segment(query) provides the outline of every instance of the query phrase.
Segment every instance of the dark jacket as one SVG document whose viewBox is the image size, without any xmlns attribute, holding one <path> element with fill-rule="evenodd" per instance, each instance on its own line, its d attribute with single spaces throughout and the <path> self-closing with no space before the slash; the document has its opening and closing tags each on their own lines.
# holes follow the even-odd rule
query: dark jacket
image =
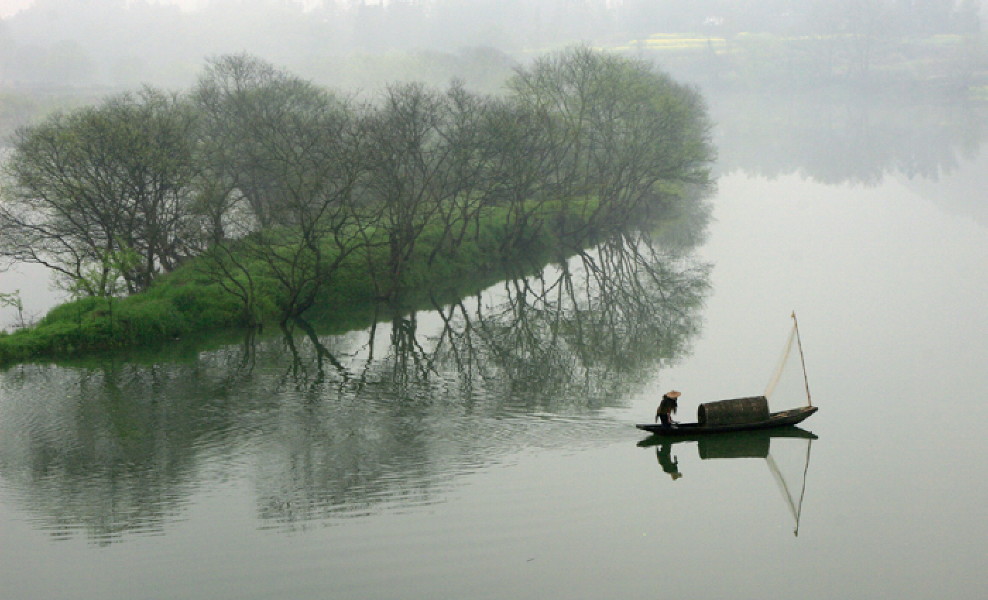
<svg viewBox="0 0 988 600">
<path fill-rule="evenodd" d="M 675 414 L 678 408 L 677 399 L 670 397 L 667 395 L 663 395 L 662 399 L 657 409 L 656 416 L 656 420 L 662 419 L 661 420 L 663 424 L 670 424 L 671 420 L 670 414 Z"/>
</svg>

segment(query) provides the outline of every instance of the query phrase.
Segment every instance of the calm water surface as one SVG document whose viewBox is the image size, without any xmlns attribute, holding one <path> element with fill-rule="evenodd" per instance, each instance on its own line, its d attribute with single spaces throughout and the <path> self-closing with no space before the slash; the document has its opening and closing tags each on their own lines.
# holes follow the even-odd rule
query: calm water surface
<svg viewBox="0 0 988 600">
<path fill-rule="evenodd" d="M 5 599 L 536 598 L 984 598 L 988 593 L 984 546 L 988 487 L 984 469 L 988 341 L 987 162 L 970 127 L 952 127 L 938 140 L 879 143 L 868 152 L 839 134 L 829 147 L 809 125 L 801 139 L 829 152 L 771 153 L 772 142 L 787 146 L 782 134 L 745 154 L 743 141 L 756 124 L 721 109 L 722 174 L 707 228 L 699 216 L 693 230 L 661 233 L 651 248 L 629 239 L 549 268 L 540 276 L 505 281 L 457 305 L 406 315 L 380 314 L 375 327 L 340 335 L 273 335 L 196 349 L 179 344 L 153 359 L 95 361 L 75 366 L 24 365 L 0 373 L 0 597 Z M 816 414 L 802 426 L 816 438 L 744 438 L 721 446 L 691 442 L 653 446 L 632 425 L 650 419 L 662 390 L 681 389 L 681 419 L 690 420 L 698 402 L 763 392 L 779 356 L 794 310 L 798 311 Z M 892 125 L 944 122 L 917 109 L 919 116 L 889 112 Z M 797 405 L 801 398 L 787 390 L 777 401 Z M 874 112 L 869 124 L 888 127 Z"/>
</svg>

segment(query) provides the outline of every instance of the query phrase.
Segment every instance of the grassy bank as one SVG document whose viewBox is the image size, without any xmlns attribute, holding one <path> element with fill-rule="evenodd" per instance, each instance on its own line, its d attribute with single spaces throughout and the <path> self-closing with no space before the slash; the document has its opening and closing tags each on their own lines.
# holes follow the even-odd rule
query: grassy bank
<svg viewBox="0 0 988 600">
<path fill-rule="evenodd" d="M 224 289 L 204 259 L 197 259 L 158 279 L 147 292 L 126 297 L 86 297 L 57 306 L 35 325 L 9 334 L 0 332 L 0 365 L 29 360 L 72 357 L 94 352 L 155 344 L 204 332 L 244 327 L 246 323 L 242 301 Z M 477 288 L 495 281 L 509 264 L 517 264 L 520 259 L 534 266 L 577 250 L 580 244 L 560 241 L 564 232 L 580 231 L 583 244 L 591 243 L 593 237 L 584 215 L 589 213 L 590 202 L 573 203 L 566 206 L 542 206 L 542 215 L 525 232 L 523 244 L 504 249 L 502 242 L 508 227 L 506 211 L 493 208 L 477 221 L 469 237 L 454 250 L 434 252 L 442 237 L 439 223 L 424 228 L 413 257 L 402 273 L 400 301 L 415 303 L 414 298 L 437 293 L 450 297 L 463 293 L 463 284 Z M 309 312 L 322 323 L 339 321 L 341 326 L 361 320 L 359 315 L 371 311 L 379 296 L 372 273 L 386 271 L 388 256 L 386 245 L 373 244 L 350 255 L 335 271 L 326 274 L 317 304 Z M 252 279 L 256 288 L 255 311 L 261 324 L 278 321 L 283 291 L 262 263 L 248 263 L 248 270 L 238 276 Z"/>
</svg>

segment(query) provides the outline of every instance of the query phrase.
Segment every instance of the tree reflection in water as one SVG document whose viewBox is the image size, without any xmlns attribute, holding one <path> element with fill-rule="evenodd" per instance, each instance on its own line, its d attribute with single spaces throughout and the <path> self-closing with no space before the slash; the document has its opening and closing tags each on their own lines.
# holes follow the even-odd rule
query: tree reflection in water
<svg viewBox="0 0 988 600">
<path fill-rule="evenodd" d="M 690 258 L 689 252 L 664 250 L 645 234 L 625 234 L 542 270 L 539 274 L 510 279 L 469 297 L 446 304 L 434 299 L 433 310 L 407 313 L 381 307 L 366 330 L 324 336 L 303 321 L 278 336 L 254 337 L 179 361 L 143 363 L 109 359 L 86 368 L 23 364 L 0 375 L 0 476 L 10 498 L 41 528 L 60 538 L 82 535 L 98 543 L 111 543 L 127 533 L 159 533 L 169 521 L 179 520 L 194 491 L 205 485 L 249 481 L 256 493 L 259 518 L 269 527 L 292 528 L 316 519 L 361 514 L 437 501 L 455 478 L 519 448 L 584 443 L 625 432 L 622 426 L 594 416 L 601 407 L 618 405 L 658 369 L 684 355 L 698 327 L 698 314 L 708 289 L 708 267 Z"/>
</svg>

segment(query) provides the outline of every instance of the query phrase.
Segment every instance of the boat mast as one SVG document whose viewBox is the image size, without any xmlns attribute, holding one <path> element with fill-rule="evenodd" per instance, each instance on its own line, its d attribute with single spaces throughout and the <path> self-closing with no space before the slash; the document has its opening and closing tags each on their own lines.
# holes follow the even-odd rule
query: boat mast
<svg viewBox="0 0 988 600">
<path fill-rule="evenodd" d="M 805 389 L 807 394 L 808 406 L 812 406 L 812 402 L 808 382 L 803 351 L 799 334 L 798 325 L 798 321 L 794 310 L 791 315 L 794 322 L 794 325 L 803 373 Z"/>
</svg>

